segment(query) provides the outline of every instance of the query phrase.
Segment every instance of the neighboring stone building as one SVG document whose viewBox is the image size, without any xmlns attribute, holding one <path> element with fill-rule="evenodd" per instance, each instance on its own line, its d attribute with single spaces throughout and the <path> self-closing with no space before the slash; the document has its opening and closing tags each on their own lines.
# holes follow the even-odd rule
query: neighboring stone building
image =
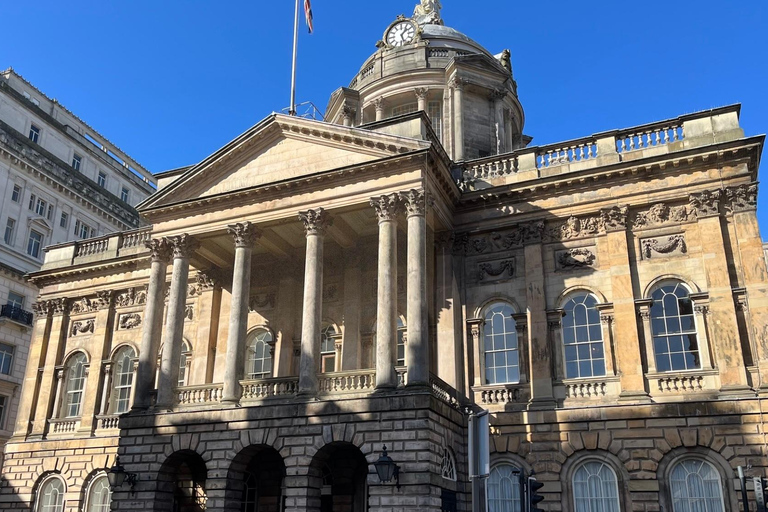
<svg viewBox="0 0 768 512">
<path fill-rule="evenodd" d="M 529 147 L 507 52 L 495 56 L 440 21 L 439 2 L 423 0 L 414 19 L 397 19 L 349 87 L 332 94 L 327 123 L 273 114 L 197 165 L 159 176 L 160 190 L 138 206 L 150 227 L 137 232 L 52 247 L 32 281 L 42 288 L 17 429 L 7 448 L 0 502 L 6 510 L 80 511 L 112 510 L 255 511 L 465 511 L 470 508 L 466 407 L 491 410 L 489 511 L 517 510 L 519 499 L 513 469 L 534 470 L 544 485 L 545 510 L 684 511 L 704 499 L 708 511 L 738 511 L 735 467 L 752 464 L 752 475 L 764 475 L 766 443 L 761 403 L 768 388 L 768 277 L 756 216 L 756 180 L 764 138 L 744 136 L 736 105 L 547 146 Z M 400 487 L 379 481 L 373 466 L 385 444 L 400 469 Z M 118 453 L 125 472 L 137 476 L 111 492 L 105 478 Z"/>
<path fill-rule="evenodd" d="M 39 269 L 43 262 L 45 246 L 140 227 L 138 213 L 131 207 L 156 190 L 151 174 L 56 101 L 46 96 L 14 71 L 9 69 L 0 73 L 0 182 L 3 186 L 0 202 L 0 220 L 3 236 L 0 246 L 0 374 L 0 446 L 10 437 L 15 424 L 21 385 L 31 338 L 32 309 L 39 290 L 22 278 L 25 274 Z"/>
</svg>

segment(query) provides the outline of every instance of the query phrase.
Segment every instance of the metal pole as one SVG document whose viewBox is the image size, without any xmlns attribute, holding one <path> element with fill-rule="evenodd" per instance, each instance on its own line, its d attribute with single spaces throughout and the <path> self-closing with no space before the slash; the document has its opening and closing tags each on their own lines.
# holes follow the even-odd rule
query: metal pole
<svg viewBox="0 0 768 512">
<path fill-rule="evenodd" d="M 750 510 L 748 498 L 748 494 L 746 486 L 746 480 L 742 466 L 738 466 L 737 469 L 739 480 L 740 480 L 742 497 L 743 507 L 743 512 L 750 512 Z"/>
<path fill-rule="evenodd" d="M 296 76 L 297 56 L 298 36 L 299 14 L 299 6 L 300 0 L 296 0 L 295 5 L 295 16 L 293 50 L 292 70 L 291 87 L 291 93 L 289 113 L 292 116 L 296 116 L 295 92 L 296 88 Z"/>
</svg>

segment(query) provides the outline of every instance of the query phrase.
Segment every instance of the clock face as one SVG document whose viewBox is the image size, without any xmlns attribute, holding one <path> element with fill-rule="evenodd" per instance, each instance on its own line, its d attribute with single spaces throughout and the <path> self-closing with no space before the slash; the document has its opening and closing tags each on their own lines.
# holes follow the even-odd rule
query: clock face
<svg viewBox="0 0 768 512">
<path fill-rule="evenodd" d="M 403 21 L 393 26 L 389 31 L 386 39 L 388 44 L 395 47 L 402 46 L 413 41 L 415 36 L 416 30 L 413 24 L 407 21 Z"/>
</svg>

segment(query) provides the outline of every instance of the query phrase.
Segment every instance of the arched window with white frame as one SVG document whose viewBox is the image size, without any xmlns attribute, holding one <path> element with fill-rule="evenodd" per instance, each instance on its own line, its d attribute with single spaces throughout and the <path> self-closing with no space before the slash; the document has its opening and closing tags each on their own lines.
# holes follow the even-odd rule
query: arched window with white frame
<svg viewBox="0 0 768 512">
<path fill-rule="evenodd" d="M 248 379 L 260 379 L 272 377 L 272 366 L 271 345 L 273 342 L 273 337 L 272 332 L 266 329 L 260 328 L 250 334 L 247 344 L 246 365 L 245 374 Z"/>
<path fill-rule="evenodd" d="M 568 297 L 562 307 L 564 314 L 562 321 L 563 350 L 565 378 L 570 379 L 605 376 L 606 372 L 605 350 L 600 317 L 600 313 L 596 307 L 598 302 L 594 295 L 584 292 L 578 292 Z"/>
<path fill-rule="evenodd" d="M 407 340 L 407 327 L 404 319 L 402 316 L 398 316 L 397 321 L 397 343 L 396 366 L 406 366 L 405 347 Z"/>
<path fill-rule="evenodd" d="M 113 405 L 112 410 L 113 414 L 120 414 L 128 411 L 131 404 L 131 395 L 134 377 L 134 373 L 133 369 L 135 358 L 135 352 L 133 348 L 129 346 L 124 346 L 117 351 L 114 358 L 114 370 L 112 400 Z"/>
<path fill-rule="evenodd" d="M 64 508 L 64 497 L 66 490 L 64 482 L 59 476 L 51 476 L 42 482 L 37 492 L 35 512 L 63 512 Z"/>
<path fill-rule="evenodd" d="M 111 491 L 106 474 L 101 474 L 94 478 L 88 488 L 86 498 L 86 505 L 83 512 L 109 512 L 111 509 Z"/>
<path fill-rule="evenodd" d="M 450 481 L 457 481 L 456 461 L 454 456 L 450 449 L 444 446 L 443 451 L 443 455 L 441 463 L 441 469 L 442 477 Z"/>
<path fill-rule="evenodd" d="M 87 359 L 85 353 L 79 352 L 69 358 L 65 366 L 65 372 L 66 384 L 64 402 L 64 417 L 71 418 L 80 417 L 82 408 L 83 396 L 86 380 Z"/>
<path fill-rule="evenodd" d="M 185 340 L 183 340 L 179 363 L 178 387 L 182 387 L 188 385 L 189 373 L 189 369 L 192 359 L 192 350 L 190 344 Z"/>
<path fill-rule="evenodd" d="M 321 366 L 321 372 L 323 373 L 334 372 L 336 368 L 336 356 L 335 343 L 339 336 L 339 334 L 334 324 L 327 324 L 321 331 L 321 348 L 320 352 Z"/>
<path fill-rule="evenodd" d="M 614 470 L 605 462 L 594 460 L 587 460 L 579 465 L 573 473 L 572 482 L 574 505 L 575 512 L 620 512 L 620 502 L 617 476 Z"/>
<path fill-rule="evenodd" d="M 483 344 L 485 384 L 495 384 L 516 383 L 520 382 L 520 359 L 517 329 L 512 306 L 504 302 L 497 302 L 488 306 L 485 310 L 483 330 Z"/>
<path fill-rule="evenodd" d="M 669 483 L 673 512 L 724 512 L 725 510 L 722 490 L 723 484 L 719 473 L 712 464 L 704 460 L 695 458 L 686 458 L 675 463 L 669 474 Z"/>
<path fill-rule="evenodd" d="M 521 509 L 520 478 L 520 469 L 509 463 L 501 463 L 493 466 L 490 472 L 487 484 L 488 508 L 488 512 L 519 512 Z"/>
<path fill-rule="evenodd" d="M 658 284 L 650 294 L 653 301 L 650 310 L 650 315 L 652 342 L 657 371 L 661 372 L 672 371 L 682 371 L 701 368 L 700 348 L 695 323 L 693 302 L 690 297 L 690 291 L 682 282 L 674 281 L 669 281 Z"/>
</svg>

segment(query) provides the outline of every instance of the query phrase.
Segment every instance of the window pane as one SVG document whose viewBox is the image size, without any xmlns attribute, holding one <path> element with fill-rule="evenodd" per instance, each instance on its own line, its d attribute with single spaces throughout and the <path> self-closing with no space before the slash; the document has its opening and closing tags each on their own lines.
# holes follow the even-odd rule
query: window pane
<svg viewBox="0 0 768 512">
<path fill-rule="evenodd" d="M 99 476 L 90 487 L 87 502 L 87 512 L 109 512 L 111 501 L 111 493 L 107 478 L 106 476 Z"/>
<path fill-rule="evenodd" d="M 517 471 L 520 470 L 509 464 L 500 464 L 492 468 L 489 477 L 487 486 L 488 504 L 488 512 L 519 512 L 521 505 L 519 479 Z"/>
<path fill-rule="evenodd" d="M 670 472 L 670 489 L 672 497 L 673 512 L 724 512 L 722 489 L 722 483 L 719 474 L 711 464 L 702 460 L 689 459 L 677 463 Z"/>
<path fill-rule="evenodd" d="M 515 383 L 519 381 L 518 343 L 515 322 L 512 316 L 513 311 L 507 304 L 500 303 L 491 305 L 487 310 L 485 315 L 484 336 L 485 368 L 486 384 Z"/>
<path fill-rule="evenodd" d="M 614 471 L 604 463 L 593 461 L 583 463 L 574 473 L 573 480 L 573 486 L 575 510 L 582 512 L 620 512 L 617 480 Z"/>
</svg>

